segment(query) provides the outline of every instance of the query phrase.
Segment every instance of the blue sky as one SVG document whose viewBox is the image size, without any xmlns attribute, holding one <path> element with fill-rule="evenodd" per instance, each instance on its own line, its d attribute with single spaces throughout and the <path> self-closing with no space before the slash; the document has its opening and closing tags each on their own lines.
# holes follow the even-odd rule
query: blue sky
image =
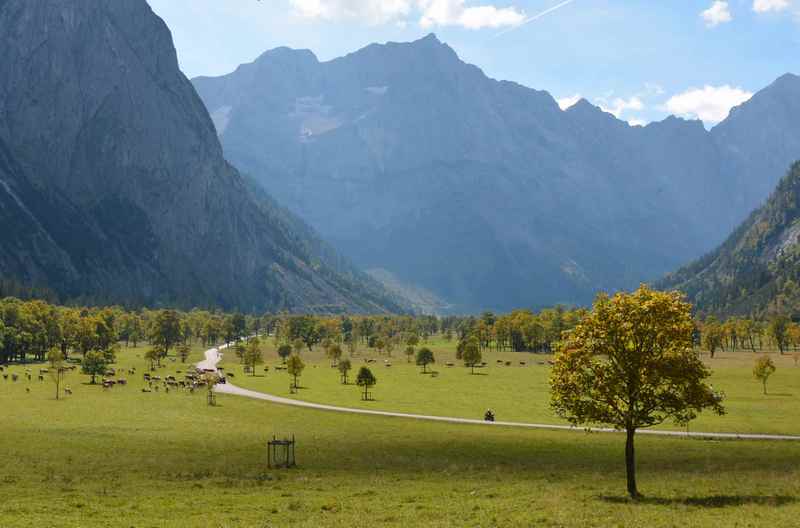
<svg viewBox="0 0 800 528">
<path fill-rule="evenodd" d="M 231 71 L 240 63 L 249 62 L 268 49 L 280 46 L 311 49 L 322 61 L 337 57 L 374 42 L 414 40 L 432 32 L 455 49 L 461 58 L 482 68 L 491 77 L 519 82 L 532 88 L 545 89 L 565 105 L 578 94 L 635 124 L 660 119 L 671 113 L 703 119 L 708 127 L 725 116 L 730 108 L 786 72 L 800 73 L 800 0 L 668 0 L 328 0 L 148 0 L 155 11 L 167 22 L 173 33 L 181 64 L 186 75 L 220 75 Z"/>
</svg>

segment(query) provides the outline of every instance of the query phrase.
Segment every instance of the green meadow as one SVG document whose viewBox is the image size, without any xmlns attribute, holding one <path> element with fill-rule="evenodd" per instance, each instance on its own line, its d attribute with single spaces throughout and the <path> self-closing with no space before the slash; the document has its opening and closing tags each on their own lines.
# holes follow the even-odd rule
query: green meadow
<svg viewBox="0 0 800 528">
<path fill-rule="evenodd" d="M 391 358 L 369 349 L 359 349 L 353 359 L 349 385 L 342 385 L 339 373 L 324 356 L 320 347 L 300 353 L 307 365 L 299 381 L 301 388 L 297 394 L 290 394 L 288 373 L 274 369 L 282 364 L 271 340 L 265 341 L 265 364 L 258 367 L 255 376 L 245 374 L 232 349 L 224 355 L 222 365 L 235 376 L 234 382 L 239 386 L 280 396 L 333 405 L 453 417 L 481 419 L 487 407 L 494 410 L 498 420 L 552 424 L 565 424 L 551 410 L 549 404 L 549 355 L 506 352 L 484 352 L 485 368 L 477 369 L 474 375 L 455 358 L 455 345 L 438 338 L 427 344 L 434 352 L 436 363 L 426 369 L 434 374 L 422 374 L 422 368 L 410 363 L 402 352 L 394 352 Z M 777 366 L 777 372 L 769 379 L 767 396 L 763 395 L 762 386 L 751 374 L 755 356 L 750 352 L 718 353 L 713 360 L 706 355 L 706 362 L 713 370 L 712 385 L 726 394 L 726 416 L 702 415 L 689 426 L 691 431 L 788 434 L 800 435 L 800 368 L 789 355 L 770 354 Z M 372 391 L 375 401 L 362 402 L 359 388 L 353 384 L 358 369 L 367 363 L 379 381 Z M 675 429 L 669 423 L 662 428 Z"/>
<path fill-rule="evenodd" d="M 308 410 L 220 394 L 217 407 L 207 406 L 203 391 L 142 392 L 143 349 L 124 349 L 118 356 L 117 368 L 137 367 L 127 386 L 109 389 L 88 385 L 88 378 L 75 371 L 66 380 L 74 394 L 56 402 L 51 380 L 38 381 L 34 364 L 30 383 L 22 366 L 9 367 L 20 375 L 20 381 L 0 380 L 0 400 L 4 401 L 0 442 L 0 527 L 123 526 L 127 527 L 416 526 L 748 526 L 791 526 L 800 514 L 800 442 L 710 441 L 640 437 L 638 443 L 640 486 L 647 498 L 637 503 L 626 500 L 623 461 L 623 438 L 616 435 L 520 430 L 510 428 L 444 424 Z M 374 407 L 475 417 L 489 397 L 502 419 L 533 420 L 551 418 L 546 409 L 546 368 L 536 362 L 543 357 L 511 355 L 534 365 L 488 368 L 484 376 L 470 376 L 463 367 L 436 366 L 440 376 L 432 379 L 394 357 L 392 368 L 374 364 L 379 380 Z M 311 353 L 299 397 L 359 406 L 358 388 L 340 386 L 335 371 Z M 772 431 L 791 432 L 791 410 L 761 403 L 757 385 L 747 378 L 748 359 L 721 358 L 717 375 L 754 398 L 736 404 L 779 417 Z M 297 435 L 299 468 L 291 470 L 267 470 L 265 442 L 272 435 Z M 288 375 L 271 370 L 263 377 L 236 376 L 236 384 L 287 393 Z M 776 393 L 797 391 L 796 372 L 781 363 L 772 384 Z M 748 423 L 748 417 L 735 417 L 733 406 L 730 418 L 702 422 L 717 430 Z M 158 373 L 163 376 L 188 368 L 170 359 Z M 202 358 L 202 349 L 194 347 L 192 361 Z"/>
</svg>

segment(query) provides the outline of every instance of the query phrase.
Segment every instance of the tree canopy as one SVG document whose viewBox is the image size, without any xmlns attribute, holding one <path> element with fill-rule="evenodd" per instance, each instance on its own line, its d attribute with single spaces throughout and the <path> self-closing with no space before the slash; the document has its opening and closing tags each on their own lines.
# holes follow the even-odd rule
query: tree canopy
<svg viewBox="0 0 800 528">
<path fill-rule="evenodd" d="M 604 423 L 627 432 L 626 461 L 629 495 L 639 497 L 635 475 L 634 436 L 636 429 L 650 427 L 671 420 L 679 424 L 686 424 L 707 408 L 719 414 L 724 413 L 721 396 L 707 383 L 711 373 L 692 349 L 694 331 L 690 305 L 682 300 L 680 294 L 657 292 L 643 286 L 633 293 L 619 293 L 610 298 L 605 295 L 598 296 L 592 311 L 569 333 L 556 354 L 550 380 L 552 405 L 558 415 L 576 425 Z"/>
<path fill-rule="evenodd" d="M 423 367 L 423 373 L 427 373 L 427 366 L 430 364 L 435 363 L 435 359 L 432 351 L 428 347 L 423 347 L 417 352 L 416 361 L 416 365 Z"/>
</svg>

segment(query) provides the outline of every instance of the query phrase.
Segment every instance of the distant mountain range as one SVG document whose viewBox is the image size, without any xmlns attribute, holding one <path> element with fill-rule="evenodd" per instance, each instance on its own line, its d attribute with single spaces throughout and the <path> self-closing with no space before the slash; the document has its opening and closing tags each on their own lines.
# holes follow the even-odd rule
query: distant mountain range
<svg viewBox="0 0 800 528">
<path fill-rule="evenodd" d="M 363 268 L 377 270 L 375 276 L 430 293 L 455 312 L 589 302 L 597 291 L 627 288 L 655 278 L 710 250 L 767 197 L 789 164 L 800 155 L 800 78 L 788 74 L 731 112 L 730 117 L 708 132 L 700 122 L 671 118 L 643 127 L 633 127 L 583 100 L 563 112 L 549 93 L 486 77 L 477 67 L 462 62 L 453 50 L 432 35 L 412 43 L 373 45 L 339 59 L 321 63 L 310 51 L 278 48 L 224 76 L 192 80 L 215 123 L 227 157 Z"/>
<path fill-rule="evenodd" d="M 678 289 L 684 291 L 700 312 L 717 315 L 766 316 L 777 313 L 800 317 L 800 162 L 797 162 L 781 181 L 767 202 L 752 214 L 719 248 L 693 263 L 668 276 L 656 285 L 663 289 Z"/>
<path fill-rule="evenodd" d="M 143 0 L 1 0 L 0 5 L 0 167 L 0 279 L 52 288 L 66 301 L 159 305 L 212 306 L 231 309 L 345 312 L 400 311 L 404 306 L 372 279 L 341 258 L 304 223 L 274 203 L 263 191 L 256 191 L 225 159 L 209 114 L 179 67 L 169 30 Z"/>
</svg>

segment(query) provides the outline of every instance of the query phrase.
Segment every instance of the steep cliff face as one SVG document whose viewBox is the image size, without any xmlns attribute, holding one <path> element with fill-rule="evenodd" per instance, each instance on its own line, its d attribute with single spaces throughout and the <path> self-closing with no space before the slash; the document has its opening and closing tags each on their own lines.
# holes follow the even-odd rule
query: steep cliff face
<svg viewBox="0 0 800 528">
<path fill-rule="evenodd" d="M 32 190 L 32 197 L 58 196 L 90 229 L 66 226 L 60 246 L 64 272 L 52 287 L 67 296 L 121 302 L 198 304 L 247 309 L 268 309 L 379 311 L 397 307 L 379 286 L 330 252 L 312 231 L 268 199 L 256 196 L 225 159 L 209 115 L 190 83 L 179 70 L 169 30 L 143 0 L 7 0 L 0 4 L 0 47 L 5 53 L 0 65 L 0 136 Z M 29 280 L 54 279 L 43 265 L 44 277 L 30 275 Z M 1 272 L 20 275 L 20 269 L 8 267 Z M 43 234 L 53 234 L 40 218 Z M 57 224 L 60 212 L 51 213 Z M 85 255 L 75 251 L 85 245 Z"/>
<path fill-rule="evenodd" d="M 43 225 L 38 218 L 42 211 L 49 210 L 66 221 L 71 215 L 67 208 L 59 210 L 58 204 L 47 204 L 45 199 L 39 195 L 22 173 L 21 169 L 4 144 L 0 140 L 0 226 L 0 269 L 4 270 L 4 274 L 16 277 L 25 282 L 45 283 L 51 280 L 67 282 L 76 278 L 76 271 L 69 254 L 62 250 L 50 234 L 47 225 Z"/>
<path fill-rule="evenodd" d="M 785 112 L 800 119 L 795 101 L 800 89 L 791 75 L 783 88 L 743 106 L 713 132 L 706 131 L 701 122 L 672 118 L 643 127 L 632 127 L 585 101 L 563 112 L 548 93 L 488 78 L 479 69 L 460 60 L 453 50 L 432 35 L 412 43 L 373 45 L 339 59 L 320 63 L 311 52 L 279 47 L 225 76 L 192 80 L 213 118 L 227 156 L 365 268 L 385 269 L 401 281 L 425 287 L 455 305 L 455 310 L 496 309 L 589 301 L 597 290 L 635 287 L 638 282 L 655 278 L 717 245 L 768 193 L 780 177 L 800 136 L 788 117 L 757 119 L 758 114 Z M 749 149 L 748 129 L 758 136 L 761 149 Z M 783 142 L 780 156 L 766 147 L 775 141 Z"/>
<path fill-rule="evenodd" d="M 797 162 L 780 182 L 766 203 L 750 215 L 721 246 L 704 257 L 668 276 L 656 285 L 661 288 L 683 290 L 699 311 L 724 316 L 736 315 L 762 316 L 774 313 L 782 313 L 797 317 L 800 313 L 800 206 L 800 162 Z"/>
</svg>

